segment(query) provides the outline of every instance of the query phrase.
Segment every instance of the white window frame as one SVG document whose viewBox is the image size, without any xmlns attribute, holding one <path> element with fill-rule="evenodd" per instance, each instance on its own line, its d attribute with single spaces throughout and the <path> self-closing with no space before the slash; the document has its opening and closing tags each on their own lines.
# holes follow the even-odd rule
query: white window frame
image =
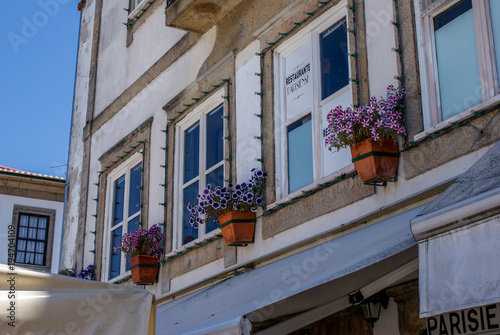
<svg viewBox="0 0 500 335">
<path fill-rule="evenodd" d="M 346 92 L 352 92 L 353 85 L 350 79 L 348 85 L 321 101 L 320 35 L 329 28 L 345 18 L 348 30 L 349 28 L 347 1 L 342 1 L 336 5 L 276 49 L 274 55 L 275 72 L 274 79 L 275 122 L 276 164 L 276 199 L 277 203 L 287 201 L 320 184 L 352 169 L 352 163 L 328 175 L 323 176 L 323 164 L 322 145 L 324 145 L 321 126 L 322 120 L 321 107 L 331 102 Z M 291 119 L 286 121 L 285 97 L 283 80 L 285 76 L 284 58 L 311 41 L 311 52 L 313 84 L 313 102 L 310 108 Z M 313 138 L 313 183 L 291 193 L 288 192 L 288 170 L 287 147 L 287 126 L 301 119 L 308 114 L 311 114 Z M 351 60 L 349 56 L 348 60 L 349 80 L 352 76 L 351 69 Z M 274 203 L 268 206 L 273 207 Z"/>
<path fill-rule="evenodd" d="M 142 166 L 144 169 L 144 164 L 143 155 L 139 153 L 135 153 L 117 168 L 112 171 L 107 177 L 107 182 L 106 199 L 104 232 L 103 251 L 102 257 L 104 266 L 103 267 L 104 270 L 101 276 L 103 281 L 108 281 L 115 282 L 131 274 L 130 270 L 126 271 L 126 257 L 125 253 L 122 253 L 122 259 L 120 263 L 120 274 L 117 276 L 111 279 L 109 274 L 110 266 L 110 254 L 111 250 L 114 246 L 111 245 L 111 223 L 113 220 L 114 187 L 115 181 L 123 175 L 125 175 L 124 203 L 123 208 L 124 213 L 128 213 L 130 185 L 130 171 L 133 167 L 142 162 Z M 114 230 L 122 226 L 122 235 L 127 232 L 128 225 L 126 223 L 134 219 L 142 214 L 142 210 L 139 210 L 138 212 L 131 216 L 126 215 L 121 223 L 113 227 Z"/>
<path fill-rule="evenodd" d="M 198 225 L 198 238 L 185 244 L 182 244 L 182 236 L 183 232 L 182 228 L 183 202 L 183 190 L 188 186 L 197 181 L 199 182 L 199 193 L 206 187 L 205 175 L 224 165 L 225 159 L 206 170 L 205 165 L 206 162 L 204 153 L 199 160 L 199 175 L 188 183 L 184 183 L 184 177 L 182 172 L 184 171 L 184 132 L 199 121 L 200 139 L 206 138 L 206 116 L 215 109 L 223 104 L 223 115 L 226 115 L 227 107 L 224 97 L 226 93 L 224 88 L 216 92 L 192 111 L 182 120 L 176 124 L 175 139 L 176 144 L 175 149 L 174 190 L 175 194 L 174 198 L 173 229 L 173 245 L 175 249 L 190 247 L 196 243 L 213 237 L 220 233 L 220 228 L 217 228 L 210 232 L 205 233 L 206 224 Z M 206 153 L 206 145 L 205 141 L 201 141 L 199 152 Z M 227 136 L 227 131 L 224 125 L 224 133 L 223 137 Z"/>
<path fill-rule="evenodd" d="M 139 13 L 147 6 L 148 2 L 145 0 L 139 0 L 141 1 L 133 0 L 129 0 L 129 19 L 131 19 L 135 21 L 136 18 L 134 17 L 139 16 Z"/>
<path fill-rule="evenodd" d="M 442 13 L 461 0 L 443 0 L 427 1 L 426 8 L 421 8 L 421 0 L 414 0 L 415 13 L 421 87 L 424 124 L 425 132 L 414 137 L 418 140 L 431 132 L 445 127 L 452 123 L 465 118 L 476 111 L 484 108 L 500 100 L 499 93 L 499 86 L 492 32 L 489 0 L 472 0 L 476 41 L 477 45 L 481 86 L 481 97 L 482 102 L 448 119 L 443 120 L 440 105 L 439 85 L 434 36 L 433 18 Z"/>
</svg>

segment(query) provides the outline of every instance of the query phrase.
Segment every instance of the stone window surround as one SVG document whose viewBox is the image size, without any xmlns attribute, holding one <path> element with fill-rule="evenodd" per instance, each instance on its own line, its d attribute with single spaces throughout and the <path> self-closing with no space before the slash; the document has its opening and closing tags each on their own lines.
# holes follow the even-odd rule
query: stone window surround
<svg viewBox="0 0 500 335">
<path fill-rule="evenodd" d="M 288 193 L 284 180 L 287 180 L 287 163 L 285 157 L 286 148 L 282 144 L 286 142 L 283 135 L 281 140 L 279 134 L 284 133 L 283 124 L 279 124 L 277 120 L 278 116 L 275 114 L 275 119 L 276 127 L 275 131 L 277 143 L 275 148 L 276 152 L 276 174 L 278 179 L 283 180 L 282 185 L 276 185 L 276 197 L 278 202 L 287 201 L 301 195 L 304 191 L 309 191 L 320 183 L 323 183 L 343 173 L 347 173 L 353 170 L 352 163 L 328 176 L 321 176 L 319 164 L 314 164 L 314 179 L 312 183 L 303 187 L 296 191 Z M 274 71 L 278 70 L 277 66 L 282 63 L 284 56 L 281 54 L 295 45 L 302 45 L 307 38 L 320 36 L 321 32 L 347 17 L 348 11 L 346 8 L 347 4 L 344 0 L 335 5 L 325 13 L 316 18 L 306 27 L 284 42 L 274 50 Z M 320 112 L 321 100 L 316 104 L 320 94 L 317 89 L 313 91 L 314 100 L 311 113 L 313 116 L 313 134 L 317 134 L 320 130 L 318 127 L 321 122 L 321 117 Z M 317 162 L 321 162 L 321 136 L 318 141 L 317 135 L 314 135 L 316 139 L 313 143 L 313 160 Z M 350 91 L 352 96 L 356 88 L 354 84 L 350 82 L 347 87 L 325 99 L 323 102 L 333 100 L 340 95 Z M 280 102 L 280 94 L 276 89 L 279 85 L 278 76 L 276 76 L 277 79 L 274 84 L 275 88 L 275 112 L 284 109 Z M 318 42 L 313 38 L 311 39 L 311 47 L 315 49 L 319 48 Z M 353 75 L 353 63 L 351 60 L 350 65 L 351 78 Z M 313 50 L 313 57 L 312 62 L 316 62 L 317 54 Z M 348 29 L 352 29 L 351 23 L 348 19 Z M 349 49 L 352 49 L 351 41 L 348 40 L 349 45 Z M 306 112 L 300 115 L 306 115 Z"/>
<path fill-rule="evenodd" d="M 183 143 L 182 134 L 191 126 L 198 122 L 206 115 L 222 104 L 223 106 L 223 115 L 227 115 L 227 105 L 223 97 L 227 95 L 227 89 L 223 87 L 212 93 L 213 94 L 196 107 L 184 118 L 175 125 L 175 144 L 174 186 L 175 192 L 174 199 L 173 222 L 173 245 L 179 248 L 184 246 L 189 247 L 199 242 L 208 238 L 213 238 L 221 232 L 218 228 L 208 233 L 204 233 L 204 229 L 198 230 L 201 235 L 196 239 L 183 245 L 182 242 L 181 214 L 183 210 L 183 202 L 181 201 L 183 193 L 183 186 L 179 181 L 183 179 L 181 175 L 182 163 L 183 159 L 182 154 Z M 227 180 L 228 173 L 226 172 L 227 168 L 224 162 L 226 157 L 223 157 L 222 165 L 216 164 L 217 167 L 224 166 L 224 180 Z M 224 137 L 228 136 L 228 129 L 224 126 Z M 200 138 L 205 135 L 205 130 L 200 129 Z M 205 185 L 199 184 L 199 192 L 203 189 Z M 205 170 L 200 170 L 199 174 L 202 175 Z M 199 148 L 201 153 L 202 147 Z"/>
<path fill-rule="evenodd" d="M 454 123 L 469 119 L 475 112 L 487 109 L 500 103 L 500 90 L 497 75 L 497 71 L 493 71 L 495 60 L 494 50 L 488 46 L 488 41 L 491 37 L 491 21 L 486 19 L 489 15 L 489 5 L 488 0 L 481 0 L 477 1 L 480 5 L 474 12 L 474 24 L 477 30 L 486 31 L 485 35 L 476 33 L 477 42 L 479 47 L 478 54 L 485 59 L 479 68 L 481 80 L 482 102 L 446 120 L 441 120 L 441 111 L 438 103 L 437 68 L 432 64 L 436 64 L 435 55 L 434 39 L 432 35 L 432 18 L 442 13 L 461 0 L 439 0 L 422 2 L 414 0 L 417 42 L 419 46 L 418 50 L 420 73 L 420 82 L 422 90 L 422 101 L 424 124 L 425 130 L 415 135 L 414 140 L 419 141 L 432 133 L 449 127 Z M 485 29 L 483 27 L 479 22 L 483 22 Z"/>
<path fill-rule="evenodd" d="M 145 0 L 141 0 L 139 4 L 133 9 L 133 4 L 137 0 L 129 0 L 129 13 L 127 21 L 127 33 L 126 46 L 129 47 L 133 42 L 133 38 L 134 34 L 139 28 L 164 2 L 164 0 L 153 0 L 151 4 L 148 3 L 152 1 Z"/>
<path fill-rule="evenodd" d="M 141 220 L 143 223 L 143 227 L 148 227 L 149 220 L 148 216 L 149 210 L 149 190 L 150 180 L 148 171 L 150 170 L 150 160 L 149 156 L 151 152 L 150 147 L 151 129 L 153 118 L 151 117 L 116 144 L 99 158 L 101 165 L 101 171 L 105 171 L 100 176 L 98 180 L 98 199 L 104 199 L 97 204 L 96 234 L 95 238 L 96 242 L 95 258 L 96 274 L 96 278 L 104 279 L 106 265 L 103 264 L 106 233 L 105 225 L 107 221 L 105 216 L 108 185 L 108 177 L 115 169 L 120 168 L 121 164 L 118 161 L 122 163 L 127 161 L 131 157 L 139 152 L 145 152 L 142 156 L 143 171 L 144 169 L 141 197 L 143 207 L 141 210 Z M 111 282 L 123 279 L 127 274 L 123 274 L 114 278 Z M 123 156 L 123 160 L 119 159 Z M 139 143 L 141 141 L 145 143 Z"/>
<path fill-rule="evenodd" d="M 104 234 L 103 245 L 103 273 L 105 280 L 113 281 L 114 279 L 124 275 L 129 275 L 130 271 L 125 271 L 125 260 L 122 254 L 121 260 L 120 275 L 108 280 L 111 260 L 109 254 L 114 246 L 110 245 L 111 223 L 114 215 L 111 204 L 113 203 L 115 190 L 115 182 L 119 177 L 124 175 L 126 180 L 125 185 L 127 185 L 130 181 L 130 170 L 138 164 L 143 162 L 142 155 L 137 152 L 134 154 L 108 174 L 107 179 L 106 204 L 110 204 L 106 206 Z M 141 222 L 142 210 L 139 210 L 138 213 L 133 214 L 131 219 L 127 213 L 123 218 L 121 226 L 122 230 L 122 234 L 127 233 L 128 222 L 133 220 L 139 215 L 139 222 Z M 127 203 L 129 199 L 128 196 L 128 191 L 124 191 L 126 196 L 123 202 Z M 141 179 L 144 179 L 144 173 L 141 173 Z"/>
<path fill-rule="evenodd" d="M 319 12 L 277 42 L 262 55 L 263 115 L 263 156 L 264 162 L 263 167 L 270 175 L 266 182 L 266 209 L 272 212 L 262 218 L 262 238 L 266 239 L 318 216 L 332 212 L 347 205 L 371 196 L 376 193 L 375 187 L 370 187 L 363 185 L 358 178 L 353 178 L 355 171 L 353 166 L 343 169 L 321 179 L 303 188 L 297 197 L 287 196 L 281 199 L 277 197 L 275 175 L 277 167 L 274 139 L 275 107 L 274 56 L 273 51 L 287 41 L 315 22 L 316 18 L 342 2 L 337 1 L 324 6 Z M 362 1 L 346 1 L 349 6 L 356 6 L 354 11 L 348 9 L 346 13 L 348 26 L 355 27 L 357 34 L 348 34 L 349 52 L 354 54 L 356 45 L 357 57 L 357 69 L 355 62 L 350 61 L 350 73 L 358 73 L 359 84 L 351 90 L 353 103 L 365 104 L 370 99 L 368 81 L 367 56 L 364 6 Z M 290 30 L 290 22 L 301 22 L 304 18 L 304 12 L 310 12 L 316 9 L 313 3 L 301 2 L 294 2 L 280 13 L 264 27 L 254 33 L 254 37 L 260 40 L 264 45 L 271 44 L 282 33 Z M 328 206 L 320 206 L 314 214 L 307 210 L 312 203 L 318 204 L 317 199 L 331 199 Z M 344 194 L 340 198 L 337 194 Z"/>
<path fill-rule="evenodd" d="M 224 158 L 231 157 L 235 157 L 235 153 L 236 146 L 229 143 L 235 140 L 237 135 L 232 130 L 236 127 L 234 114 L 235 106 L 233 81 L 235 70 L 235 60 L 233 51 L 224 57 L 204 73 L 200 75 L 196 81 L 180 93 L 163 107 L 167 114 L 167 138 L 168 147 L 172 149 L 167 151 L 167 164 L 166 175 L 167 187 L 166 226 L 165 237 L 166 235 L 165 255 L 167 258 L 171 255 L 177 255 L 178 252 L 186 252 L 188 247 L 191 249 L 191 242 L 182 246 L 174 244 L 176 231 L 174 229 L 176 222 L 174 218 L 175 208 L 174 200 L 177 194 L 174 182 L 168 182 L 174 180 L 177 168 L 175 161 L 175 148 L 177 144 L 176 131 L 177 124 L 181 122 L 206 101 L 212 98 L 223 97 L 228 97 L 228 99 L 223 98 L 224 102 L 224 111 L 225 115 L 229 115 L 229 121 L 224 123 L 224 133 L 231 138 L 231 141 L 224 141 Z M 224 160 L 224 180 L 233 179 L 236 169 L 228 160 Z M 212 234 L 207 234 L 204 238 L 209 239 Z"/>
<path fill-rule="evenodd" d="M 46 252 L 46 262 L 45 266 L 32 265 L 28 264 L 20 263 L 16 263 L 16 265 L 33 270 L 48 272 L 52 271 L 51 270 L 52 263 L 53 245 L 55 220 L 56 210 L 22 205 L 14 205 L 13 216 L 13 224 L 16 228 L 16 242 L 17 240 L 17 235 L 19 220 L 19 214 L 28 214 L 48 216 L 49 218 L 48 222 Z"/>
</svg>

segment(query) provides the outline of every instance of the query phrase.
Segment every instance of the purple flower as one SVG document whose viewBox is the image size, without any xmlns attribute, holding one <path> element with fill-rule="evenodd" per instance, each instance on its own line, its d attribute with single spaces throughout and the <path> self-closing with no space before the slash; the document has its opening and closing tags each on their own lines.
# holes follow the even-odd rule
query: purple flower
<svg viewBox="0 0 500 335">
<path fill-rule="evenodd" d="M 263 203 L 262 195 L 264 187 L 264 179 L 268 177 L 268 174 L 258 169 L 253 169 L 251 177 L 249 181 L 227 187 L 220 186 L 208 188 L 203 192 L 202 197 L 198 199 L 198 205 L 188 204 L 187 208 L 192 217 L 188 221 L 193 227 L 197 228 L 199 224 L 202 224 L 213 220 L 217 220 L 219 216 L 231 210 L 244 211 L 249 211 L 256 208 Z"/>
<path fill-rule="evenodd" d="M 139 229 L 132 233 L 127 233 L 123 234 L 122 239 L 122 243 L 116 246 L 114 250 L 120 250 L 126 253 L 128 257 L 133 257 L 139 254 L 151 255 L 155 254 L 157 255 L 163 251 L 162 247 L 160 245 L 164 238 L 164 236 L 161 232 L 161 228 L 157 225 L 153 225 L 149 230 L 145 229 Z"/>
</svg>

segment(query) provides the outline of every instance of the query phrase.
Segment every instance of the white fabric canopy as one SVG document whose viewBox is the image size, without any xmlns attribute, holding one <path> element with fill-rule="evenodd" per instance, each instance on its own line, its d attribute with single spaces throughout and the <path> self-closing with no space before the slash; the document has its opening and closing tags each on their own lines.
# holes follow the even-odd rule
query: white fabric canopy
<svg viewBox="0 0 500 335">
<path fill-rule="evenodd" d="M 157 325 L 158 333 L 172 335 L 222 335 L 247 334 L 244 329 L 252 328 L 252 324 L 285 317 L 302 315 L 306 321 L 298 320 L 304 325 L 327 316 L 349 306 L 348 293 L 355 291 L 389 276 L 377 290 L 364 292 L 369 296 L 401 279 L 401 277 L 393 278 L 389 275 L 417 257 L 416 242 L 410 233 L 409 220 L 422 210 L 424 206 L 420 206 L 314 247 L 256 269 L 228 279 L 157 307 Z M 284 334 L 300 328 L 294 324 L 287 328 L 274 329 L 266 334 Z M 323 315 L 322 305 L 328 307 L 328 313 Z M 315 315 L 307 314 L 311 310 Z M 319 315 L 319 319 L 313 319 Z"/>
<path fill-rule="evenodd" d="M 146 290 L 137 288 L 91 281 L 64 276 L 27 270 L 16 266 L 11 269 L 6 265 L 0 264 L 0 333 L 8 335 L 20 334 L 24 335 L 35 334 L 76 334 L 154 334 L 155 313 L 154 302 L 154 296 Z"/>
</svg>

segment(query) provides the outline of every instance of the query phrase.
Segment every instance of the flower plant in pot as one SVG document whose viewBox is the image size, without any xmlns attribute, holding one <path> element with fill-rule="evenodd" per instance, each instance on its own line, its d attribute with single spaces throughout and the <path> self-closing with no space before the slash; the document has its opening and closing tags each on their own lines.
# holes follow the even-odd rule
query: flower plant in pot
<svg viewBox="0 0 500 335">
<path fill-rule="evenodd" d="M 159 264 L 159 259 L 160 255 L 163 251 L 161 244 L 163 242 L 164 236 L 161 231 L 161 227 L 155 224 L 148 229 L 139 229 L 134 232 L 123 234 L 121 243 L 114 247 L 115 251 L 120 250 L 125 253 L 130 260 L 131 273 L 133 282 L 137 284 L 151 284 L 155 282 L 160 265 Z"/>
<path fill-rule="evenodd" d="M 226 187 L 208 185 L 198 197 L 198 204 L 196 205 L 189 203 L 187 207 L 191 214 L 190 223 L 193 227 L 197 228 L 199 224 L 204 224 L 212 220 L 217 220 L 226 244 L 230 246 L 245 246 L 254 241 L 254 234 L 256 218 L 255 215 L 258 207 L 265 205 L 262 197 L 264 181 L 268 174 L 260 170 L 252 169 L 252 173 L 250 181 Z"/>
<path fill-rule="evenodd" d="M 397 142 L 398 135 L 406 135 L 403 119 L 404 107 L 403 103 L 404 91 L 391 85 L 387 87 L 387 97 L 378 99 L 371 97 L 369 103 L 354 109 L 339 106 L 329 112 L 327 116 L 327 124 L 325 143 L 330 150 L 350 147 L 353 162 L 361 180 L 366 183 L 372 183 L 383 182 L 396 179 L 397 174 L 398 160 L 399 156 Z"/>
</svg>

